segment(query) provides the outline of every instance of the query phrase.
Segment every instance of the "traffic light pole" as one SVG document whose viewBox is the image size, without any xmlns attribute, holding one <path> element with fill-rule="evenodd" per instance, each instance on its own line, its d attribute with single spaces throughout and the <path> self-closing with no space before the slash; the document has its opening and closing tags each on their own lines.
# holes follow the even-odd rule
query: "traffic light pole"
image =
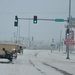
<svg viewBox="0 0 75 75">
<path fill-rule="evenodd" d="M 68 28 L 70 32 L 71 19 L 71 0 L 69 0 L 69 20 L 68 25 L 69 23 Z M 66 45 L 67 57 L 66 59 L 70 59 L 69 56 L 70 44 L 70 34 L 68 37 L 68 40 L 67 40 L 69 43 Z"/>
</svg>

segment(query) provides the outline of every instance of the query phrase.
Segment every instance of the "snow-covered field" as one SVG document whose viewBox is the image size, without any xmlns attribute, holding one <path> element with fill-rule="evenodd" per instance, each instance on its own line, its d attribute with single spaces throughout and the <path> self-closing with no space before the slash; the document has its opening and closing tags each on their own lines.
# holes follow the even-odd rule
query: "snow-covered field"
<svg viewBox="0 0 75 75">
<path fill-rule="evenodd" d="M 13 63 L 15 64 L 9 63 L 8 64 L 8 60 L 2 59 L 4 60 L 0 59 L 0 75 L 75 75 L 75 54 L 73 53 L 74 54 L 70 54 L 70 59 L 66 59 L 67 55 L 61 52 L 56 51 L 55 50 L 52 54 L 50 50 L 24 50 L 24 54 L 22 55 L 18 54 L 18 58 L 13 60 Z"/>
</svg>

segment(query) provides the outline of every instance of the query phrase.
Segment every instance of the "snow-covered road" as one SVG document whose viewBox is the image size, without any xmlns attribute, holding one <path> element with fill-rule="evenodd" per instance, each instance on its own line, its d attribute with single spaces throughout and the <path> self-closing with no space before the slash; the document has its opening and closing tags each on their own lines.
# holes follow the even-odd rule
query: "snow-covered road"
<svg viewBox="0 0 75 75">
<path fill-rule="evenodd" d="M 5 63 L 4 63 L 0 63 L 0 71 L 0 75 L 75 75 L 75 54 L 72 54 L 70 57 L 72 58 L 68 60 L 66 58 L 66 54 L 61 53 L 57 52 L 51 53 L 51 51 L 49 50 L 24 50 L 24 54 L 22 55 L 18 55 L 18 57 L 15 61 L 15 59 L 13 60 L 14 64 L 9 63 L 6 63 L 6 62 L 8 62 L 8 60 L 4 60 L 0 59 L 0 62 L 3 62 L 1 61 L 5 62 Z"/>
</svg>

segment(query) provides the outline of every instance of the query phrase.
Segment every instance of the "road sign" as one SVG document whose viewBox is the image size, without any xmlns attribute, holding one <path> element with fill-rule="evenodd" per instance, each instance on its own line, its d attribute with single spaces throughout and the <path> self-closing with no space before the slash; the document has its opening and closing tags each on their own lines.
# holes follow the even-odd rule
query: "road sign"
<svg viewBox="0 0 75 75">
<path fill-rule="evenodd" d="M 75 28 L 75 18 L 71 17 L 70 21 L 71 23 L 71 25 L 67 25 L 66 27 L 68 27 L 68 26 L 72 28 L 72 27 Z M 69 19 L 68 17 L 67 20 Z"/>
<path fill-rule="evenodd" d="M 75 24 L 75 18 L 71 18 L 71 23 L 74 24 Z"/>
<path fill-rule="evenodd" d="M 64 22 L 64 19 L 55 19 L 55 22 Z"/>
</svg>

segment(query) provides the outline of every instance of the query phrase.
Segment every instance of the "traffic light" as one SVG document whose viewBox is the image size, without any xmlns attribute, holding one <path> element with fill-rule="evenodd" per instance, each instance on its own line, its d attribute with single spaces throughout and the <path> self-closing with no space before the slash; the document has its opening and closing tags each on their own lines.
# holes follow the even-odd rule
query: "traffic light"
<svg viewBox="0 0 75 75">
<path fill-rule="evenodd" d="M 70 34 L 70 32 L 68 28 L 67 28 L 66 32 L 66 36 L 69 36 Z"/>
<path fill-rule="evenodd" d="M 70 43 L 67 41 L 64 43 L 67 45 Z"/>
<path fill-rule="evenodd" d="M 34 16 L 33 21 L 34 24 L 38 23 L 37 22 L 37 16 Z"/>
<path fill-rule="evenodd" d="M 14 26 L 16 26 L 17 28 L 18 24 L 18 18 L 19 17 L 15 16 L 15 19 Z"/>
<path fill-rule="evenodd" d="M 70 44 L 68 41 L 64 41 L 64 44 L 68 45 L 69 44 L 74 45 L 74 41 L 70 41 Z"/>
<path fill-rule="evenodd" d="M 74 44 L 74 41 L 71 41 L 71 44 Z"/>
<path fill-rule="evenodd" d="M 64 41 L 64 44 L 68 45 L 70 43 L 68 41 Z"/>
</svg>

